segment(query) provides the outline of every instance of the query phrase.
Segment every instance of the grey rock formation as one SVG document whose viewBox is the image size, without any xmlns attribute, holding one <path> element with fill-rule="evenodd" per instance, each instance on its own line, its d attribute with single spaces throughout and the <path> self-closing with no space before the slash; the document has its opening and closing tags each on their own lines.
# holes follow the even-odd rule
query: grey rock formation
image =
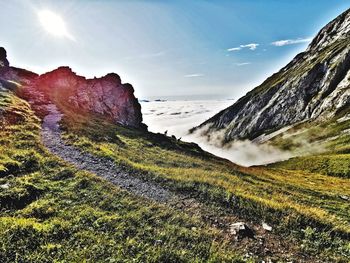
<svg viewBox="0 0 350 263">
<path fill-rule="evenodd" d="M 74 73 L 69 67 L 61 67 L 57 69 L 39 76 L 38 74 L 19 68 L 11 67 L 7 59 L 7 54 L 5 49 L 0 46 L 0 83 L 3 88 L 14 90 L 23 98 L 27 100 L 32 104 L 33 108 L 40 111 L 49 99 L 60 107 L 69 107 L 70 112 L 83 113 L 97 115 L 107 119 L 113 122 L 132 127 L 146 129 L 146 125 L 142 124 L 142 118 L 141 107 L 137 99 L 134 95 L 134 89 L 129 83 L 123 84 L 119 76 L 114 73 L 110 73 L 101 78 L 87 79 Z"/>
<path fill-rule="evenodd" d="M 246 237 L 250 238 L 254 238 L 254 231 L 250 228 L 248 227 L 246 223 L 242 222 L 238 222 L 230 225 L 230 229 L 229 229 L 231 234 L 234 235 L 237 240 L 240 239 L 246 238 Z"/>
<path fill-rule="evenodd" d="M 16 90 L 19 84 L 25 83 L 29 83 L 32 79 L 38 76 L 38 75 L 32 72 L 26 70 L 13 67 L 11 67 L 9 62 L 7 58 L 7 54 L 6 50 L 2 47 L 0 47 L 0 82 L 2 87 L 11 90 Z"/>
<path fill-rule="evenodd" d="M 306 121 L 321 121 L 329 119 L 350 109 L 350 8 L 324 27 L 313 40 L 305 52 L 298 54 L 290 63 L 247 94 L 231 106 L 220 112 L 193 130 L 200 128 L 204 129 L 207 135 L 219 131 L 225 142 L 237 139 L 253 139 L 264 133 L 274 132 L 284 127 Z"/>
<path fill-rule="evenodd" d="M 7 59 L 7 54 L 6 50 L 2 47 L 0 47 L 0 71 L 9 67 L 9 63 Z"/>
<path fill-rule="evenodd" d="M 37 79 L 33 85 L 38 89 L 48 95 L 49 98 L 58 105 L 69 107 L 81 113 L 89 113 L 96 114 L 108 118 L 114 122 L 119 123 L 123 125 L 135 127 L 143 127 L 142 122 L 141 106 L 135 97 L 133 87 L 129 84 L 123 84 L 119 76 L 114 73 L 110 73 L 101 78 L 87 79 L 74 73 L 69 67 L 60 67 L 60 68 L 42 75 Z"/>
</svg>

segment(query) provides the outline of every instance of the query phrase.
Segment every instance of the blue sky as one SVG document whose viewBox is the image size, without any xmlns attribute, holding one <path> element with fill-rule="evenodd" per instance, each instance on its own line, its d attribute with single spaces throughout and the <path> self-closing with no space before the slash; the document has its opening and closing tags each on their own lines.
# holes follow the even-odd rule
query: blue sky
<svg viewBox="0 0 350 263">
<path fill-rule="evenodd" d="M 0 44 L 8 50 L 9 59 L 12 65 L 27 68 L 40 73 L 53 69 L 61 65 L 70 65 L 76 73 L 91 77 L 104 75 L 109 72 L 117 72 L 124 82 L 130 82 L 134 87 L 139 98 L 171 96 L 238 98 L 260 83 L 271 74 L 283 66 L 294 56 L 305 49 L 309 41 L 325 24 L 350 7 L 349 1 L 341 0 L 296 0 L 292 1 L 280 0 L 256 0 L 206 1 L 202 0 L 144 1 L 96 1 L 88 0 L 62 1 L 16 0 L 10 1 L 0 0 Z M 49 10 L 61 17 L 68 32 L 66 36 L 57 36 L 47 31 L 41 22 L 38 15 L 43 10 Z"/>
</svg>

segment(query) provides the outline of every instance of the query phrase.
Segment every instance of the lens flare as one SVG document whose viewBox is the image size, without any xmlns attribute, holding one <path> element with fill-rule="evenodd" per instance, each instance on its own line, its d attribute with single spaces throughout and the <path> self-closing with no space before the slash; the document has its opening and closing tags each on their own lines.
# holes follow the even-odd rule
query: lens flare
<svg viewBox="0 0 350 263">
<path fill-rule="evenodd" d="M 50 34 L 57 37 L 65 37 L 74 40 L 73 36 L 71 35 L 67 29 L 65 22 L 62 18 L 62 17 L 55 13 L 49 10 L 42 10 L 38 12 L 38 14 L 39 20 L 44 29 Z"/>
</svg>

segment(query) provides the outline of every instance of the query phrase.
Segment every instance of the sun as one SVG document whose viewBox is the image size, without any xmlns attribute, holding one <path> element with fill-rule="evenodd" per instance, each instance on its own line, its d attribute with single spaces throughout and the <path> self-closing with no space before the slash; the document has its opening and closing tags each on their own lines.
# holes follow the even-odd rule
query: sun
<svg viewBox="0 0 350 263">
<path fill-rule="evenodd" d="M 74 40 L 73 36 L 71 35 L 67 29 L 66 24 L 62 17 L 55 13 L 49 10 L 42 10 L 38 12 L 38 14 L 39 20 L 44 29 L 50 34 L 55 36 L 58 37 L 65 37 Z"/>
</svg>

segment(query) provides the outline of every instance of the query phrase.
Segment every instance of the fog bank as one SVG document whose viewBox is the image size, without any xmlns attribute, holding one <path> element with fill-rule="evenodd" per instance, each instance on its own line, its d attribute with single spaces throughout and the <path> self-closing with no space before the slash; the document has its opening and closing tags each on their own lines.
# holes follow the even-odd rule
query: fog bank
<svg viewBox="0 0 350 263">
<path fill-rule="evenodd" d="M 258 144 L 248 140 L 240 141 L 234 141 L 223 146 L 222 143 L 222 135 L 219 131 L 210 136 L 209 140 L 207 136 L 203 136 L 203 130 L 198 130 L 192 134 L 189 134 L 188 130 L 200 124 L 218 112 L 233 104 L 232 100 L 205 100 L 200 101 L 160 101 L 142 102 L 142 110 L 144 123 L 148 125 L 150 131 L 164 133 L 166 130 L 168 135 L 174 135 L 184 141 L 193 142 L 197 143 L 201 148 L 220 157 L 228 159 L 233 162 L 245 166 L 258 165 L 265 164 L 288 159 L 294 156 L 289 152 L 280 150 L 272 146 L 264 144 Z"/>
</svg>

